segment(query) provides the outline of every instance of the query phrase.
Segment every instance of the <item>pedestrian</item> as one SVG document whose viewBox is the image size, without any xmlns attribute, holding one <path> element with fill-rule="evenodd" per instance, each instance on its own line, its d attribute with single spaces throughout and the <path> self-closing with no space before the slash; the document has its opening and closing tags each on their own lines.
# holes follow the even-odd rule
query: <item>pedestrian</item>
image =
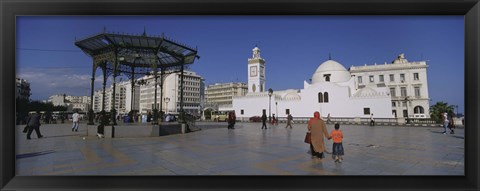
<svg viewBox="0 0 480 191">
<path fill-rule="evenodd" d="M 326 127 L 325 122 L 320 118 L 320 114 L 317 110 L 315 113 L 314 111 L 314 117 L 310 119 L 307 126 L 308 130 L 311 134 L 311 138 L 310 147 L 312 157 L 315 156 L 319 158 L 324 158 L 325 144 L 324 137 L 328 139 L 329 137 Z"/>
<path fill-rule="evenodd" d="M 105 111 L 101 111 L 98 117 L 100 121 L 100 123 L 97 127 L 97 135 L 99 138 L 103 138 L 104 136 L 104 128 L 107 122 L 106 121 Z"/>
<path fill-rule="evenodd" d="M 228 124 L 228 129 L 235 129 L 234 126 L 236 121 L 236 117 L 234 112 L 232 111 L 228 113 L 228 120 L 227 118 Z"/>
<path fill-rule="evenodd" d="M 327 118 L 327 123 L 331 123 L 330 114 L 331 113 L 328 113 Z"/>
<path fill-rule="evenodd" d="M 77 111 L 75 109 L 75 113 L 72 116 L 73 125 L 72 126 L 72 133 L 73 131 L 78 132 L 79 122 L 79 115 Z"/>
<path fill-rule="evenodd" d="M 271 120 L 272 125 L 278 125 L 278 123 L 275 117 L 275 114 L 272 114 L 272 122 Z"/>
<path fill-rule="evenodd" d="M 27 135 L 27 140 L 30 140 L 31 138 L 30 136 L 33 130 L 35 130 L 36 133 L 38 138 L 42 138 L 44 136 L 42 135 L 41 134 L 39 128 L 41 126 L 40 122 L 41 118 L 40 113 L 39 111 L 35 111 L 37 112 L 33 114 L 28 118 L 27 123 L 28 127 L 29 127 Z"/>
<path fill-rule="evenodd" d="M 373 116 L 373 112 L 370 117 L 370 126 L 374 126 L 375 124 L 375 122 Z"/>
<path fill-rule="evenodd" d="M 265 129 L 263 128 L 267 129 L 266 123 L 267 119 L 267 117 L 265 113 L 265 111 L 262 115 L 261 120 L 262 118 L 262 129 Z"/>
<path fill-rule="evenodd" d="M 334 127 L 336 129 L 331 131 L 329 139 L 333 139 L 332 158 L 336 161 L 334 162 L 339 162 L 341 163 L 343 159 L 344 151 L 342 141 L 343 143 L 343 134 L 341 130 L 339 130 L 340 126 L 337 122 Z"/>
<path fill-rule="evenodd" d="M 291 114 L 288 114 L 287 119 L 287 124 L 285 128 L 289 127 L 289 125 L 291 129 L 292 127 L 291 123 L 293 119 L 293 118 Z"/>
<path fill-rule="evenodd" d="M 455 125 L 454 123 L 454 119 L 453 121 L 454 114 L 453 112 L 449 112 L 448 114 L 448 118 L 449 122 L 448 126 L 450 130 L 450 134 L 454 134 Z"/>
<path fill-rule="evenodd" d="M 444 112 L 442 116 L 444 131 L 443 133 L 442 131 L 442 134 L 446 134 L 449 122 L 448 117 L 448 116 L 447 112 Z"/>
<path fill-rule="evenodd" d="M 150 122 L 152 117 L 152 116 L 151 112 L 148 112 L 146 122 Z"/>
</svg>

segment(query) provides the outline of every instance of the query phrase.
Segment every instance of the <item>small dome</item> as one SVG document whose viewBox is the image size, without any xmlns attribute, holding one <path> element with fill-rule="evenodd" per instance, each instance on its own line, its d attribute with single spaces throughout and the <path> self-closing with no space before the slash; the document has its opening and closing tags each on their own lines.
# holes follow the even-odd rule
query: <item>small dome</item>
<svg viewBox="0 0 480 191">
<path fill-rule="evenodd" d="M 289 92 L 291 93 L 287 93 L 284 97 L 283 99 L 288 100 L 299 100 L 301 99 L 300 95 L 299 95 L 295 92 Z"/>
<path fill-rule="evenodd" d="M 344 82 L 350 80 L 351 77 L 350 74 L 345 67 L 341 64 L 333 60 L 327 60 L 320 65 L 315 72 L 312 77 L 312 83 L 325 82 Z"/>
</svg>

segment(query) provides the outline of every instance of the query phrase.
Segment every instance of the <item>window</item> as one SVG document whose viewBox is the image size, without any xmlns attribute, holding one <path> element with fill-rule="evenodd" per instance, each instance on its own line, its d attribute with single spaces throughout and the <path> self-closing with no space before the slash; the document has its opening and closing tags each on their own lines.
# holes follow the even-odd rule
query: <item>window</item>
<svg viewBox="0 0 480 191">
<path fill-rule="evenodd" d="M 390 82 L 394 82 L 395 81 L 394 76 L 394 74 L 390 74 L 389 76 L 390 78 Z"/>
<path fill-rule="evenodd" d="M 396 107 L 396 102 L 392 102 L 392 107 Z"/>
<path fill-rule="evenodd" d="M 405 82 L 405 74 L 400 74 L 400 79 L 402 83 Z"/>
<path fill-rule="evenodd" d="M 395 88 L 390 88 L 390 91 L 391 97 L 396 97 L 396 93 L 394 92 L 396 92 Z"/>
<path fill-rule="evenodd" d="M 419 80 L 419 74 L 418 73 L 414 73 L 414 80 Z"/>
<path fill-rule="evenodd" d="M 401 95 L 402 97 L 406 97 L 407 96 L 407 92 L 406 87 L 401 87 Z"/>
<path fill-rule="evenodd" d="M 369 80 L 370 82 L 374 82 L 374 76 L 372 74 L 370 77 L 369 75 Z"/>
<path fill-rule="evenodd" d="M 364 115 L 369 115 L 370 113 L 370 108 L 364 108 Z"/>
<path fill-rule="evenodd" d="M 384 75 L 379 75 L 379 82 L 384 82 Z"/>
<path fill-rule="evenodd" d="M 244 114 L 244 110 L 242 109 L 241 111 L 241 115 L 243 115 Z"/>
<path fill-rule="evenodd" d="M 320 91 L 318 94 L 318 101 L 319 103 L 323 103 L 323 95 Z"/>
<path fill-rule="evenodd" d="M 424 112 L 424 108 L 420 106 L 416 106 L 414 109 L 414 113 L 417 114 L 423 114 Z"/>
<path fill-rule="evenodd" d="M 362 81 L 362 76 L 358 76 L 358 83 L 360 84 L 364 83 Z"/>
<path fill-rule="evenodd" d="M 324 77 L 326 82 L 329 82 L 330 80 L 330 75 L 332 74 L 325 74 Z"/>
<path fill-rule="evenodd" d="M 329 99 L 328 92 L 325 92 L 324 95 L 324 102 L 327 103 L 329 102 Z"/>
<path fill-rule="evenodd" d="M 415 90 L 415 95 L 416 97 L 420 97 L 421 96 L 420 93 L 420 87 L 416 87 L 414 88 Z"/>
<path fill-rule="evenodd" d="M 290 109 L 286 109 L 286 114 L 289 115 L 290 113 Z"/>
</svg>

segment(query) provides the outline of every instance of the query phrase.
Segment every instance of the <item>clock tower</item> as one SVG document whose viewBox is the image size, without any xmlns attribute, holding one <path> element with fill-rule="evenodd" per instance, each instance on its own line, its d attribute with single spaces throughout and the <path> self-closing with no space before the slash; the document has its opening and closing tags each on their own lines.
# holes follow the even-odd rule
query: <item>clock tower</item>
<svg viewBox="0 0 480 191">
<path fill-rule="evenodd" d="M 260 55 L 260 49 L 256 46 L 253 50 L 253 57 L 248 59 L 248 92 L 251 93 L 260 92 L 264 92 L 265 90 L 265 61 Z"/>
</svg>

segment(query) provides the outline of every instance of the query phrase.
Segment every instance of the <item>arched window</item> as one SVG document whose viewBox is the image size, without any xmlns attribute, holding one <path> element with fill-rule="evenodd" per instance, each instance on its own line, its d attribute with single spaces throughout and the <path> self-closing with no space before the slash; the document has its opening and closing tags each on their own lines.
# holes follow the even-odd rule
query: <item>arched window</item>
<svg viewBox="0 0 480 191">
<path fill-rule="evenodd" d="M 329 99 L 328 92 L 325 92 L 324 95 L 324 102 L 327 103 L 329 102 Z"/>
<path fill-rule="evenodd" d="M 420 106 L 416 106 L 414 109 L 414 113 L 417 114 L 423 114 L 424 112 L 424 108 Z"/>
<path fill-rule="evenodd" d="M 323 95 L 320 91 L 318 94 L 318 101 L 319 103 L 323 103 Z"/>
</svg>

